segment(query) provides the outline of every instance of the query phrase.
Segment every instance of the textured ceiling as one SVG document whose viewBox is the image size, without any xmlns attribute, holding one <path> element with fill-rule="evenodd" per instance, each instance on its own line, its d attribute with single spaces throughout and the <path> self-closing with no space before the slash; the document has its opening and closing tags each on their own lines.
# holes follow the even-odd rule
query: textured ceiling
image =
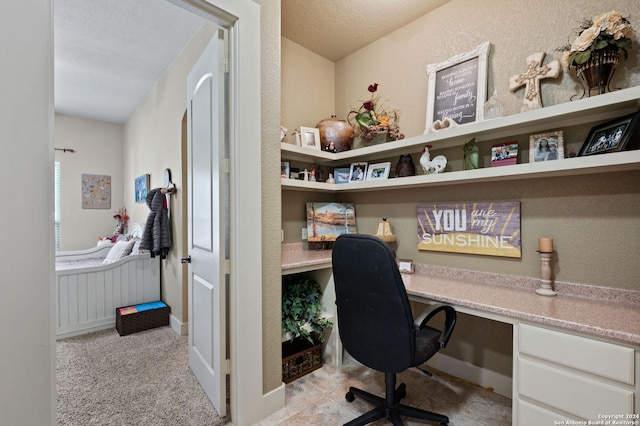
<svg viewBox="0 0 640 426">
<path fill-rule="evenodd" d="M 167 68 L 203 23 L 203 19 L 164 0 L 55 0 L 54 5 L 54 65 L 55 109 L 59 112 L 116 123 L 124 123 L 164 73 Z"/>
<path fill-rule="evenodd" d="M 282 36 L 287 38 L 328 59 L 336 61 L 386 35 L 448 2 L 450 0 L 281 0 L 282 24 Z"/>
<path fill-rule="evenodd" d="M 55 109 L 59 112 L 115 123 L 124 123 L 163 74 L 169 65 L 204 22 L 201 18 L 175 5 L 179 0 L 55 0 L 54 5 L 54 61 Z M 381 37 L 435 9 L 450 0 L 282 0 L 282 35 L 325 58 L 335 61 L 367 45 Z"/>
</svg>

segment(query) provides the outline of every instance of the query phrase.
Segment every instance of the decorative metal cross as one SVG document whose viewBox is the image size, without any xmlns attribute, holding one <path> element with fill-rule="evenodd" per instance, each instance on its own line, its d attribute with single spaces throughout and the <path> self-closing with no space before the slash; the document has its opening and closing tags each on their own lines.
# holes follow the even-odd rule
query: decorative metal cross
<svg viewBox="0 0 640 426">
<path fill-rule="evenodd" d="M 521 110 L 522 112 L 543 107 L 540 94 L 540 80 L 546 78 L 557 78 L 561 70 L 560 62 L 556 59 L 544 66 L 541 65 L 545 56 L 545 52 L 536 52 L 526 58 L 527 70 L 525 73 L 514 75 L 509 79 L 509 89 L 513 92 L 523 85 L 525 85 L 525 93 L 523 103 Z"/>
</svg>

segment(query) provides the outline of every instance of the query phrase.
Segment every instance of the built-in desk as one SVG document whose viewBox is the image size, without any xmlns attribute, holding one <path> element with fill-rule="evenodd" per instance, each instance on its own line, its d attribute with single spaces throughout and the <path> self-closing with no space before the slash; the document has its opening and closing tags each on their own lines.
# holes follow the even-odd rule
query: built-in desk
<svg viewBox="0 0 640 426">
<path fill-rule="evenodd" d="M 628 416 L 626 420 L 634 421 L 633 413 L 640 413 L 640 292 L 560 282 L 556 283 L 557 297 L 540 296 L 534 292 L 541 281 L 533 278 L 510 276 L 426 265 L 415 265 L 415 274 L 402 274 L 409 298 L 422 303 L 442 302 L 453 305 L 459 312 L 508 323 L 513 325 L 513 377 L 512 381 L 513 423 L 519 425 L 542 425 L 571 420 L 607 420 L 601 416 L 612 415 Z M 302 245 L 283 245 L 282 258 L 283 274 L 331 268 L 331 251 L 302 251 Z M 337 345 L 330 350 L 334 364 L 340 362 L 341 346 L 335 330 L 330 344 Z M 327 301 L 324 306 L 329 310 L 335 310 L 333 301 Z M 327 287 L 333 293 L 333 282 L 330 278 Z"/>
</svg>

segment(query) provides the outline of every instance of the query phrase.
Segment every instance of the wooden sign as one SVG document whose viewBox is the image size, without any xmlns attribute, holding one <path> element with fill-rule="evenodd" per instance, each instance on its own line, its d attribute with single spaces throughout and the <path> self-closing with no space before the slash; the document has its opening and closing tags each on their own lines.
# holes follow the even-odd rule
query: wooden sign
<svg viewBox="0 0 640 426">
<path fill-rule="evenodd" d="M 418 227 L 417 229 L 418 249 L 422 250 L 485 255 L 521 258 L 520 206 L 520 202 L 470 202 L 466 203 L 429 204 L 417 206 Z"/>
<path fill-rule="evenodd" d="M 443 63 L 428 65 L 428 91 L 426 125 L 425 133 L 435 130 L 440 126 L 433 127 L 435 123 L 442 123 L 452 119 L 457 124 L 463 124 L 478 121 L 484 119 L 484 104 L 486 100 L 487 68 L 487 62 L 490 44 L 485 42 L 474 50 L 454 57 Z"/>
</svg>

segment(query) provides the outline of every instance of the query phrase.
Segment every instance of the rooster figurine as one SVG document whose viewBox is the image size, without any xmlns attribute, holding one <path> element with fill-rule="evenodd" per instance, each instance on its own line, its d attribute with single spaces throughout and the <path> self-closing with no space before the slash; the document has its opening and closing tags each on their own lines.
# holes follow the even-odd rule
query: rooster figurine
<svg viewBox="0 0 640 426">
<path fill-rule="evenodd" d="M 420 159 L 420 163 L 426 174 L 435 174 L 443 172 L 447 164 L 447 160 L 445 156 L 441 155 L 436 155 L 432 161 L 430 157 L 429 149 L 433 147 L 430 145 L 426 145 L 422 152 Z"/>
</svg>

